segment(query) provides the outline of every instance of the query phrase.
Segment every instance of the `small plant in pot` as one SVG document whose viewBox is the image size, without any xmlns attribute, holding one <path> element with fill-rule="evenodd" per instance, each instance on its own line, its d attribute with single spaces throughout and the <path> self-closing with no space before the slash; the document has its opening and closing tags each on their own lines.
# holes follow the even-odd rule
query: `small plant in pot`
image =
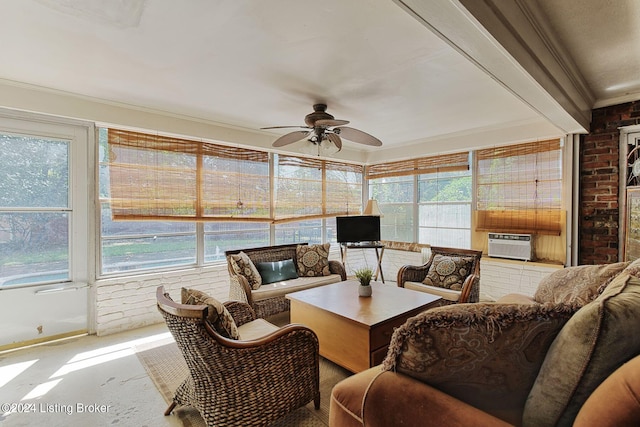
<svg viewBox="0 0 640 427">
<path fill-rule="evenodd" d="M 359 290 L 359 296 L 371 296 L 372 290 L 370 284 L 373 276 L 373 272 L 370 268 L 366 267 L 355 271 L 355 275 L 360 283 Z"/>
</svg>

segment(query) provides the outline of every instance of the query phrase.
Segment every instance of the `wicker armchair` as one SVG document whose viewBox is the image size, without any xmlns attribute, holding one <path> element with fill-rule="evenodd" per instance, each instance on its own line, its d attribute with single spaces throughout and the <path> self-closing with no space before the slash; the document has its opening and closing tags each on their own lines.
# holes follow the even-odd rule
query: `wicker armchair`
<svg viewBox="0 0 640 427">
<path fill-rule="evenodd" d="M 317 410 L 320 406 L 319 377 L 319 347 L 317 337 L 313 331 L 301 325 L 286 325 L 260 338 L 245 341 L 229 339 L 217 333 L 207 319 L 208 306 L 180 304 L 173 302 L 162 286 L 157 289 L 157 305 L 186 361 L 189 369 L 189 375 L 176 391 L 171 405 L 167 409 L 164 415 L 169 415 L 177 405 L 190 405 L 198 410 L 208 426 L 266 426 L 285 415 L 313 400 Z M 255 314 L 249 306 L 241 302 L 231 301 L 224 304 L 238 326 L 256 319 Z"/>
<path fill-rule="evenodd" d="M 397 277 L 397 286 L 434 294 L 442 297 L 441 305 L 460 303 L 478 302 L 480 291 L 480 260 L 483 252 L 474 250 L 437 247 L 431 247 L 431 255 L 429 260 L 426 264 L 419 266 L 405 265 L 399 269 Z M 465 277 L 459 290 L 457 286 L 448 287 L 432 286 L 424 283 L 435 258 L 438 255 L 454 257 L 472 258 L 469 274 Z"/>
</svg>

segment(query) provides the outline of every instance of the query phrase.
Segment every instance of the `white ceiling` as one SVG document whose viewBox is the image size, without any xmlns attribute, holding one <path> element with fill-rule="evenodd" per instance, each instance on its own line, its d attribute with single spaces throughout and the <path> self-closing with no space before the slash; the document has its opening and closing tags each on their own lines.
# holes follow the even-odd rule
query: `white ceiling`
<svg viewBox="0 0 640 427">
<path fill-rule="evenodd" d="M 301 125 L 315 102 L 328 103 L 328 112 L 383 140 L 383 149 L 394 148 L 395 158 L 413 154 L 418 146 L 425 151 L 447 151 L 456 147 L 446 144 L 461 135 L 472 146 L 479 141 L 467 136 L 509 129 L 527 129 L 519 136 L 526 139 L 587 130 L 589 110 L 594 106 L 640 98 L 640 1 L 550 0 L 508 2 L 465 0 L 322 0 L 276 0 L 272 1 L 218 0 L 3 0 L 0 4 L 0 37 L 3 41 L 0 71 L 0 106 L 55 113 L 55 106 L 33 103 L 28 107 L 1 94 L 3 88 L 20 87 L 64 95 L 81 96 L 83 100 L 181 117 L 247 132 L 247 144 L 265 145 L 287 131 L 260 131 L 261 126 Z M 521 44 L 528 32 L 547 41 Z M 344 151 L 371 148 L 347 142 Z M 79 111 L 78 118 L 100 120 L 107 118 L 85 116 Z M 527 25 L 515 25 L 518 19 L 526 20 Z M 493 5 L 483 9 L 480 3 Z"/>
</svg>

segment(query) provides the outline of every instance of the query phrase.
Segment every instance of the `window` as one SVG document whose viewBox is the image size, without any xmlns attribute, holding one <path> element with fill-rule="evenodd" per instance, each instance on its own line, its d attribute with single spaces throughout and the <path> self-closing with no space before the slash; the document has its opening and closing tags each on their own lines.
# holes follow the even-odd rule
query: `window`
<svg viewBox="0 0 640 427">
<path fill-rule="evenodd" d="M 462 248 L 470 249 L 471 245 L 471 213 L 472 191 L 472 179 L 470 170 L 424 174 L 418 176 L 419 230 L 418 242 L 439 246 Z"/>
<path fill-rule="evenodd" d="M 381 240 L 388 240 L 406 242 L 411 242 L 415 241 L 414 234 L 414 200 L 415 176 L 401 176 L 399 177 L 392 177 L 375 179 L 369 180 L 369 191 L 370 197 L 377 200 L 381 211 L 383 215 L 381 219 Z"/>
<path fill-rule="evenodd" d="M 469 167 L 469 152 L 465 152 L 373 165 L 367 168 L 370 197 L 376 199 L 384 215 L 381 219 L 381 239 L 408 242 L 418 241 L 420 243 L 466 248 L 470 247 L 471 200 L 472 182 Z"/>
<path fill-rule="evenodd" d="M 0 133 L 0 168 L 1 172 L 0 177 L 0 286 L 70 280 L 70 224 L 72 212 L 69 195 L 70 187 L 70 141 L 36 136 Z"/>
<path fill-rule="evenodd" d="M 561 231 L 562 187 L 562 150 L 560 139 L 479 150 L 477 154 L 477 201 L 478 219 L 477 230 L 489 231 L 559 235 Z"/>
<path fill-rule="evenodd" d="M 264 152 L 176 138 L 110 129 L 99 129 L 101 225 L 101 274 L 169 267 L 195 265 L 202 259 L 204 263 L 224 261 L 224 251 L 231 249 L 297 242 L 321 243 L 336 238 L 331 233 L 334 215 L 360 212 L 362 201 L 363 166 L 312 158 L 272 155 Z M 271 161 L 274 173 L 269 175 Z"/>
<path fill-rule="evenodd" d="M 362 166 L 328 161 L 316 158 L 307 158 L 284 155 L 275 155 L 274 168 L 274 202 L 275 208 L 274 217 L 275 223 L 280 223 L 305 219 L 333 217 L 361 211 L 362 205 Z"/>
<path fill-rule="evenodd" d="M 168 220 L 156 221 L 140 221 L 132 220 L 113 221 L 112 196 L 110 184 L 111 170 L 109 160 L 108 129 L 100 128 L 99 133 L 99 166 L 100 170 L 99 189 L 101 208 L 101 274 L 149 269 L 154 269 L 171 266 L 192 265 L 196 263 L 196 247 L 197 243 L 195 222 L 172 221 Z M 143 192 L 133 191 L 131 197 L 139 195 L 146 197 Z M 126 193 L 125 187 L 121 186 L 119 190 Z M 116 154 L 111 150 L 111 157 Z M 164 160 L 169 161 L 166 156 Z"/>
</svg>

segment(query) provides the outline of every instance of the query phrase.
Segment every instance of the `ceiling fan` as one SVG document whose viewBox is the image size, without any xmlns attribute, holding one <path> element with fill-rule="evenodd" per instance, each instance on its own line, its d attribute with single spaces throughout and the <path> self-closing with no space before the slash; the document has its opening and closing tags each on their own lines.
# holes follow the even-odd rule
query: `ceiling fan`
<svg viewBox="0 0 640 427">
<path fill-rule="evenodd" d="M 319 147 L 323 141 L 328 141 L 334 144 L 339 152 L 342 148 L 342 138 L 354 142 L 366 145 L 375 146 L 381 146 L 382 142 L 375 137 L 357 129 L 344 126 L 350 121 L 342 120 L 336 120 L 333 115 L 326 113 L 327 104 L 316 104 L 312 106 L 315 111 L 305 116 L 305 122 L 306 126 L 277 126 L 260 128 L 264 129 L 297 128 L 305 129 L 286 134 L 277 139 L 272 145 L 275 147 L 280 147 L 294 143 L 306 139 Z"/>
</svg>

